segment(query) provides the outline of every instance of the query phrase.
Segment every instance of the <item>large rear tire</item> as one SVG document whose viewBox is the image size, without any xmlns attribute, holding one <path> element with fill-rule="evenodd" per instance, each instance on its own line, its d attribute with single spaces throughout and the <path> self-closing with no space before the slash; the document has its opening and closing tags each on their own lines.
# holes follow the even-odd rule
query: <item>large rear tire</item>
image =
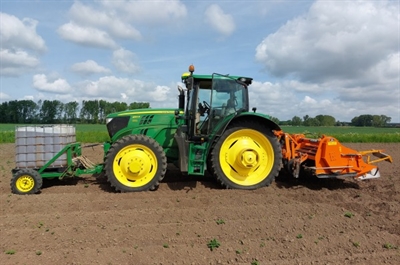
<svg viewBox="0 0 400 265">
<path fill-rule="evenodd" d="M 11 182 L 11 189 L 13 193 L 22 195 L 27 194 L 34 194 L 39 192 L 42 186 L 43 182 L 43 180 L 39 173 L 36 170 L 27 168 L 28 169 L 22 169 L 17 171 L 13 176 Z"/>
<path fill-rule="evenodd" d="M 164 177 L 167 167 L 167 159 L 162 147 L 153 139 L 144 135 L 130 135 L 122 138 L 115 142 L 110 148 L 105 159 L 105 172 L 107 179 L 115 189 L 116 191 L 127 192 L 136 192 L 141 191 L 154 190 L 158 187 L 159 183 Z"/>
<path fill-rule="evenodd" d="M 249 190 L 259 188 L 270 185 L 280 171 L 282 159 L 282 154 L 279 142 L 270 129 L 253 121 L 245 121 L 234 124 L 222 134 L 215 146 L 211 152 L 211 165 L 213 173 L 225 188 L 244 189 Z"/>
</svg>

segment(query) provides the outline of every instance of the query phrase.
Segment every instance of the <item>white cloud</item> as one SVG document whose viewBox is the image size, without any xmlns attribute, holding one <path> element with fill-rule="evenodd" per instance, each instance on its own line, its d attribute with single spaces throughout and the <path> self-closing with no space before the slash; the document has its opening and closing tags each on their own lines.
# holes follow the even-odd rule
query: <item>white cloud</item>
<svg viewBox="0 0 400 265">
<path fill-rule="evenodd" d="M 121 99 L 125 100 L 129 98 L 128 97 L 125 93 L 120 93 L 121 97 Z"/>
<path fill-rule="evenodd" d="M 129 73 L 133 73 L 138 72 L 140 68 L 134 63 L 135 59 L 135 54 L 128 50 L 126 50 L 122 48 L 119 49 L 114 51 L 113 54 L 112 62 L 117 69 L 123 72 Z"/>
<path fill-rule="evenodd" d="M 23 98 L 23 100 L 32 100 L 33 101 L 35 99 L 34 96 L 30 95 L 25 95 Z"/>
<path fill-rule="evenodd" d="M 50 98 L 49 96 L 49 92 L 48 94 L 47 91 L 44 91 L 44 93 L 40 92 L 36 93 L 38 94 L 28 96 L 24 96 L 24 99 L 30 99 L 36 102 L 40 100 L 44 101 L 45 100 L 58 100 L 61 102 L 65 103 L 73 101 L 76 101 L 81 104 L 82 100 L 87 100 L 84 98 L 79 97 L 81 96 L 75 97 L 74 97 L 72 93 L 62 94 L 61 94 L 52 93 Z"/>
<path fill-rule="evenodd" d="M 95 1 L 95 5 L 91 5 L 87 2 L 83 3 L 76 0 L 69 10 L 69 15 L 70 21 L 59 27 L 58 32 L 63 39 L 82 45 L 88 46 L 114 49 L 118 48 L 117 42 L 121 39 L 138 41 L 143 38 L 141 33 L 132 23 L 144 25 L 160 25 L 164 26 L 173 25 L 178 21 L 181 23 L 182 19 L 186 17 L 187 13 L 186 6 L 177 0 L 139 1 Z"/>
<path fill-rule="evenodd" d="M 37 90 L 45 92 L 56 93 L 64 94 L 71 93 L 72 91 L 71 87 L 65 79 L 58 78 L 51 82 L 50 80 L 50 82 L 45 74 L 37 74 L 33 76 L 33 85 Z"/>
<path fill-rule="evenodd" d="M 107 31 L 111 35 L 118 38 L 130 39 L 137 40 L 141 40 L 141 33 L 129 24 L 125 22 L 120 19 L 117 13 L 113 12 L 107 12 L 107 10 L 98 11 L 91 7 L 86 6 L 79 2 L 75 2 L 71 8 L 69 13 L 73 21 L 82 25 L 101 28 Z"/>
<path fill-rule="evenodd" d="M 364 74 L 366 70 L 378 63 L 381 59 L 398 50 L 398 36 L 388 29 L 398 29 L 398 10 L 395 5 L 382 1 L 348 1 L 344 2 L 326 1 L 317 1 L 312 6 L 307 14 L 289 21 L 276 32 L 266 37 L 258 46 L 256 50 L 256 59 L 265 65 L 267 70 L 277 76 L 284 76 L 293 75 L 303 81 L 324 81 L 336 78 L 353 78 Z"/>
<path fill-rule="evenodd" d="M 88 75 L 92 74 L 103 73 L 108 74 L 106 73 L 111 73 L 111 70 L 102 66 L 98 65 L 95 61 L 91 60 L 86 60 L 88 61 L 77 63 L 76 62 L 73 66 L 72 64 L 71 70 L 76 73 L 83 75 Z"/>
<path fill-rule="evenodd" d="M 177 0 L 156 0 L 158 1 L 127 0 L 115 1 L 101 0 L 102 5 L 106 8 L 114 11 L 119 13 L 123 16 L 125 20 L 129 21 L 133 21 L 139 23 L 153 25 L 164 25 L 174 23 L 177 21 L 182 21 L 187 15 L 187 10 L 185 5 L 181 1 Z"/>
<path fill-rule="evenodd" d="M 317 104 L 317 101 L 314 99 L 308 96 L 305 96 L 304 100 L 301 102 L 307 105 L 313 105 Z"/>
<path fill-rule="evenodd" d="M 69 23 L 62 25 L 57 31 L 63 39 L 71 41 L 81 45 L 102 48 L 117 48 L 117 45 L 107 32 L 91 27 L 87 27 L 81 26 L 73 22 L 69 22 Z"/>
<path fill-rule="evenodd" d="M 277 77 L 285 77 L 287 81 L 277 81 L 274 85 L 282 94 L 288 93 L 293 97 L 289 99 L 284 94 L 279 101 L 285 106 L 276 112 L 277 117 L 291 118 L 298 113 L 307 114 L 313 116 L 320 114 L 327 114 L 349 122 L 353 117 L 366 113 L 375 114 L 383 114 L 391 116 L 400 114 L 399 105 L 400 92 L 398 86 L 400 66 L 398 47 L 398 35 L 388 29 L 399 30 L 398 21 L 398 9 L 393 2 L 383 1 L 347 1 L 343 2 L 329 1 L 316 1 L 311 7 L 307 14 L 289 21 L 275 32 L 269 35 L 256 47 L 256 59 L 264 65 L 266 70 Z M 268 87 L 264 86 L 262 90 L 268 92 Z"/>
<path fill-rule="evenodd" d="M 167 100 L 170 95 L 170 88 L 166 86 L 157 86 L 154 91 L 149 92 L 149 94 L 152 98 L 154 101 L 161 102 Z"/>
<path fill-rule="evenodd" d="M 311 85 L 315 90 L 301 89 L 311 84 L 293 81 L 288 80 L 274 83 L 268 82 L 262 83 L 254 81 L 249 90 L 250 104 L 250 109 L 257 106 L 257 112 L 268 114 L 281 120 L 288 120 L 295 116 L 303 117 L 305 115 L 312 117 L 321 114 L 326 115 L 330 115 L 341 121 L 351 121 L 351 119 L 362 114 L 374 114 L 379 115 L 384 114 L 397 120 L 400 111 L 399 105 L 400 93 L 399 89 L 395 89 L 390 93 L 383 93 L 379 88 L 366 88 L 362 87 L 350 88 L 338 88 L 333 84 L 327 83 Z M 331 86 L 330 90 L 325 86 Z"/>
<path fill-rule="evenodd" d="M 137 41 L 142 39 L 141 32 L 131 24 L 133 22 L 145 24 L 156 24 L 167 25 L 176 19 L 182 18 L 186 16 L 186 7 L 178 1 L 172 0 L 160 1 L 108 1 L 102 2 L 102 5 L 91 6 L 88 4 L 84 4 L 78 1 L 74 2 L 69 11 L 70 21 L 59 27 L 58 32 L 63 39 L 82 45 L 88 46 L 114 49 L 118 49 L 117 41 L 120 39 L 125 39 Z"/>
<path fill-rule="evenodd" d="M 225 36 L 228 36 L 232 34 L 235 29 L 235 23 L 233 18 L 231 15 L 224 13 L 220 6 L 216 4 L 213 4 L 209 6 L 205 12 L 205 18 L 206 22 L 210 24 L 214 29 Z"/>
<path fill-rule="evenodd" d="M 114 76 L 104 76 L 95 81 L 87 80 L 77 85 L 77 91 L 80 91 L 82 97 L 100 98 L 104 98 L 109 101 L 122 100 L 128 102 L 162 102 L 172 98 L 177 98 L 172 96 L 169 87 L 156 85 L 156 84 L 134 79 L 125 78 L 121 78 Z"/>
<path fill-rule="evenodd" d="M 365 78 L 367 83 L 373 83 L 374 81 L 379 84 L 384 84 L 386 83 L 393 84 L 399 81 L 400 65 L 400 52 L 392 53 L 387 56 L 382 58 L 378 63 L 368 69 L 365 73 Z"/>
<path fill-rule="evenodd" d="M 39 65 L 39 61 L 36 57 L 29 55 L 26 51 L 20 50 L 15 51 L 11 51 L 7 49 L 2 49 L 4 50 L 0 50 L 0 59 L 1 63 L 0 65 L 1 73 L 0 75 L 5 76 L 17 76 L 27 72 L 33 69 Z"/>
<path fill-rule="evenodd" d="M 0 101 L 7 100 L 9 100 L 11 98 L 8 94 L 1 92 L 0 93 Z"/>
<path fill-rule="evenodd" d="M 271 115 L 280 119 L 287 119 L 292 113 L 296 113 L 294 107 L 298 102 L 295 92 L 292 88 L 288 83 L 284 84 L 279 82 L 275 83 L 267 82 L 263 83 L 255 81 L 254 80 L 249 90 L 250 109 L 257 106 L 257 112 L 264 113 Z M 283 103 L 286 106 L 282 107 Z"/>
<path fill-rule="evenodd" d="M 88 96 L 92 96 L 109 97 L 114 98 L 124 92 L 126 98 L 130 96 L 144 96 L 146 89 L 146 84 L 140 80 L 136 80 L 125 78 L 120 78 L 113 76 L 106 76 L 98 79 L 98 81 L 93 81 L 89 82 L 84 85 L 85 88 L 83 92 Z"/>
<path fill-rule="evenodd" d="M 39 65 L 40 61 L 34 53 L 41 53 L 47 50 L 44 39 L 36 33 L 36 29 L 38 22 L 30 18 L 25 18 L 21 20 L 15 16 L 0 12 L 0 37 L 1 41 L 0 56 L 0 76 L 19 76 L 33 69 Z"/>
<path fill-rule="evenodd" d="M 23 48 L 42 52 L 46 50 L 45 41 L 38 35 L 36 31 L 36 27 L 38 23 L 36 20 L 29 18 L 25 18 L 21 20 L 15 16 L 0 12 L 0 36 L 2 48 L 9 49 L 18 49 Z"/>
</svg>

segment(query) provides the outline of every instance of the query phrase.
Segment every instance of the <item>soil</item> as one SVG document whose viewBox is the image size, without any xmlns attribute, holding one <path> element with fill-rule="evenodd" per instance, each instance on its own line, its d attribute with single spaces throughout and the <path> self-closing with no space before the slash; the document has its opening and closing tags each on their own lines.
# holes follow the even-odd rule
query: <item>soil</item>
<svg viewBox="0 0 400 265">
<path fill-rule="evenodd" d="M 158 190 L 151 192 L 129 193 L 115 193 L 103 178 L 88 176 L 61 181 L 57 180 L 45 180 L 40 195 L 12 195 L 10 187 L 11 171 L 15 166 L 14 159 L 15 153 L 13 144 L 1 144 L 0 151 L 0 264 L 400 264 L 400 144 L 345 144 L 357 150 L 383 149 L 394 158 L 394 163 L 380 162 L 381 178 L 359 182 L 352 179 L 295 179 L 281 174 L 271 186 L 252 191 L 222 189 L 212 177 L 184 177 L 172 166 Z M 94 162 L 100 162 L 103 152 L 101 146 L 86 148 L 83 153 Z M 209 242 L 220 243 L 219 247 L 212 250 L 207 246 Z"/>
</svg>

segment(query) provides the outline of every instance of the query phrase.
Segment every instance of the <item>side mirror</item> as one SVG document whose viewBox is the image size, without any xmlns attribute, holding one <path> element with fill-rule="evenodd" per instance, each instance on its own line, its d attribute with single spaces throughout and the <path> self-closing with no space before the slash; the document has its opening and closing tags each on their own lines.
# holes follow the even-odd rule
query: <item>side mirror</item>
<svg viewBox="0 0 400 265">
<path fill-rule="evenodd" d="M 176 109 L 175 111 L 174 109 L 175 120 L 176 124 L 178 124 L 178 120 L 184 119 L 182 120 L 185 120 L 186 119 L 184 115 L 180 115 L 183 114 L 182 110 Z"/>
</svg>

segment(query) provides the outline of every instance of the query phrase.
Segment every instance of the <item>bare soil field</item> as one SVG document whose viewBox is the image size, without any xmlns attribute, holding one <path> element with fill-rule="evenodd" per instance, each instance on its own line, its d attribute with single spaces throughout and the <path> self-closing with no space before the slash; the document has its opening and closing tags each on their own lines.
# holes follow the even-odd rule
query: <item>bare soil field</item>
<svg viewBox="0 0 400 265">
<path fill-rule="evenodd" d="M 55 180 L 46 180 L 40 194 L 23 196 L 12 194 L 10 187 L 11 171 L 15 166 L 14 159 L 15 155 L 14 144 L 1 144 L 0 152 L 0 264 L 7 264 L 400 264 L 400 144 L 345 144 L 350 147 L 359 150 L 365 150 L 382 148 L 394 158 L 394 164 L 385 162 L 379 163 L 382 178 L 360 182 L 349 179 L 294 179 L 281 174 L 271 186 L 252 191 L 230 190 L 222 189 L 212 177 L 184 177 L 172 166 L 157 191 L 137 193 L 115 193 L 104 179 L 91 176 L 63 181 Z M 102 160 L 102 146 L 84 149 L 84 154 L 96 163 Z M 207 245 L 212 240 L 220 246 L 211 250 Z"/>
</svg>

